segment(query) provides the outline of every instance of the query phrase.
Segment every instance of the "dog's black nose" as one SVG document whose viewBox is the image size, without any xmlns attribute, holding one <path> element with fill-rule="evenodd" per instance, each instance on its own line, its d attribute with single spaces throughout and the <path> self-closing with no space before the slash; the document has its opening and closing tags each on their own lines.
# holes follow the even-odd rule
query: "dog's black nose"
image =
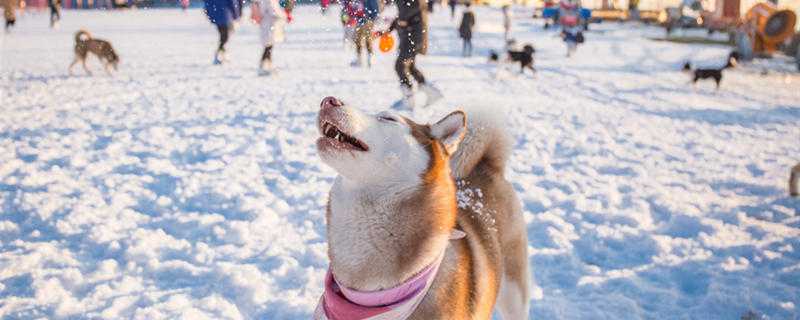
<svg viewBox="0 0 800 320">
<path fill-rule="evenodd" d="M 320 106 L 321 109 L 325 109 L 339 107 L 343 106 L 343 103 L 334 97 L 330 96 L 323 99 Z"/>
</svg>

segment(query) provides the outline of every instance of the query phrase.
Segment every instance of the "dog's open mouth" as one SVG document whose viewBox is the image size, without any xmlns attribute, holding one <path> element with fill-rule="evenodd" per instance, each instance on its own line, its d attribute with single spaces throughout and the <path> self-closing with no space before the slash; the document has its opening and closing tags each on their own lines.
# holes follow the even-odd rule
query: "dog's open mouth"
<svg viewBox="0 0 800 320">
<path fill-rule="evenodd" d="M 346 134 L 340 130 L 333 124 L 329 122 L 324 122 L 321 126 L 321 130 L 324 137 L 331 142 L 336 146 L 361 151 L 368 151 L 369 149 L 367 145 L 361 141 L 350 135 Z"/>
</svg>

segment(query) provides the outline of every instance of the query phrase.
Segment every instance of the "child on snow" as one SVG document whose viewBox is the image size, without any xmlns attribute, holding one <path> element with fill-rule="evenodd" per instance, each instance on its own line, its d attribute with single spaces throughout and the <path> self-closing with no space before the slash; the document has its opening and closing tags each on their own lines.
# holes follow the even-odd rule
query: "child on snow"
<svg viewBox="0 0 800 320">
<path fill-rule="evenodd" d="M 576 50 L 578 45 L 584 42 L 583 34 L 578 27 L 574 26 L 564 26 L 562 32 L 561 36 L 567 47 L 567 57 L 570 57 Z"/>
<path fill-rule="evenodd" d="M 584 39 L 580 24 L 580 4 L 576 1 L 563 1 L 560 3 L 559 18 L 559 22 L 562 27 L 561 37 L 567 46 L 567 57 L 569 57 L 576 51 L 578 44 L 584 43 Z"/>
<path fill-rule="evenodd" d="M 253 3 L 252 12 L 252 19 L 259 24 L 261 42 L 264 48 L 259 67 L 259 74 L 266 75 L 272 71 L 272 51 L 274 44 L 284 41 L 284 34 L 283 30 L 285 22 L 287 19 L 286 15 L 278 0 L 258 0 Z"/>
<path fill-rule="evenodd" d="M 471 8 L 470 2 L 465 3 L 465 8 L 459 28 L 459 32 L 460 36 L 463 40 L 462 55 L 467 57 L 472 55 L 472 45 L 471 41 L 472 35 L 472 30 L 475 24 L 475 17 L 473 12 Z"/>
</svg>

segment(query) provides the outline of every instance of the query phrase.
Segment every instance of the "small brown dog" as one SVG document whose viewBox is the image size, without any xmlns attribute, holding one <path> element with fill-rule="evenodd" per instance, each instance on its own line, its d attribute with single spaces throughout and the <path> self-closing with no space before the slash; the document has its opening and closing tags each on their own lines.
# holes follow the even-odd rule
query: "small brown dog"
<svg viewBox="0 0 800 320">
<path fill-rule="evenodd" d="M 75 59 L 69 67 L 69 73 L 72 74 L 73 67 L 80 61 L 87 74 L 91 75 L 93 73 L 86 67 L 86 60 L 88 56 L 88 53 L 93 53 L 99 58 L 104 65 L 106 72 L 110 75 L 110 68 L 113 68 L 116 72 L 119 61 L 119 58 L 109 42 L 104 40 L 92 38 L 89 32 L 85 30 L 79 30 L 75 35 Z"/>
<path fill-rule="evenodd" d="M 789 182 L 789 190 L 790 196 L 797 197 L 800 193 L 799 191 L 798 193 L 798 183 L 800 179 L 800 163 L 796 164 L 791 170 Z"/>
</svg>

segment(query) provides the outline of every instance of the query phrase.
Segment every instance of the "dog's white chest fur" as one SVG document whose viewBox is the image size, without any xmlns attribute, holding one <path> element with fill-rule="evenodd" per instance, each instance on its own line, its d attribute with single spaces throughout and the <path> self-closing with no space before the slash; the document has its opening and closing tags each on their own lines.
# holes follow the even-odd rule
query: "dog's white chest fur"
<svg viewBox="0 0 800 320">
<path fill-rule="evenodd" d="M 329 207 L 328 235 L 330 251 L 334 272 L 342 283 L 364 290 L 375 290 L 392 286 L 413 274 L 394 273 L 401 259 L 417 261 L 407 270 L 420 270 L 437 257 L 447 243 L 446 234 L 440 241 L 429 241 L 430 245 L 419 248 L 420 252 L 409 252 L 408 245 L 421 228 L 410 213 L 408 208 L 404 208 L 403 200 L 416 190 L 417 182 L 409 182 L 408 187 L 393 185 L 362 187 L 347 181 L 339 176 L 331 190 Z M 402 256 L 412 254 L 416 256 L 412 260 Z"/>
</svg>

